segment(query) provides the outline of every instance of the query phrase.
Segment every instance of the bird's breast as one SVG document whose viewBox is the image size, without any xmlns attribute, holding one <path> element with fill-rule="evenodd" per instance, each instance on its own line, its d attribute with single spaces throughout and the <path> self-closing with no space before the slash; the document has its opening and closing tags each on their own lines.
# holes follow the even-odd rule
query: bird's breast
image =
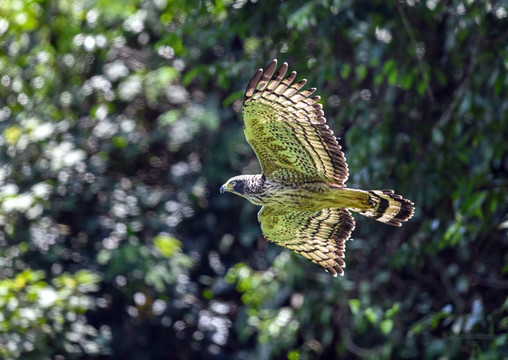
<svg viewBox="0 0 508 360">
<path fill-rule="evenodd" d="M 268 205 L 273 205 L 284 208 L 307 210 L 316 210 L 328 207 L 328 203 L 331 197 L 332 190 L 328 184 L 322 182 L 304 183 L 300 184 L 296 183 L 288 183 L 277 181 L 265 181 L 264 185 L 255 192 L 246 196 L 254 204 L 263 206 Z"/>
</svg>

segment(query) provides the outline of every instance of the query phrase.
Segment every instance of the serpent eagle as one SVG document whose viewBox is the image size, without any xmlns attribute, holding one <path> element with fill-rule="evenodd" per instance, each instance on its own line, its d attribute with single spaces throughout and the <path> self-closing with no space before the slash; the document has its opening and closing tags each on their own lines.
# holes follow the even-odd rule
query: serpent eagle
<svg viewBox="0 0 508 360">
<path fill-rule="evenodd" d="M 243 101 L 244 132 L 247 140 L 254 150 L 261 166 L 262 173 L 257 175 L 242 175 L 231 178 L 220 189 L 220 193 L 229 192 L 242 196 L 254 204 L 262 206 L 257 216 L 266 239 L 291 250 L 319 265 L 335 276 L 344 274 L 345 244 L 356 224 L 349 211 L 356 212 L 384 223 L 397 226 L 412 217 L 414 210 L 413 203 L 390 190 L 363 190 L 347 188 L 345 184 L 348 177 L 348 169 L 343 152 L 331 130 L 327 127 L 319 96 L 310 97 L 316 89 L 301 90 L 307 80 L 295 81 L 296 71 L 286 76 L 289 64 L 283 63 L 277 71 L 277 60 L 273 60 L 265 70 L 259 69 L 248 84 Z"/>
</svg>

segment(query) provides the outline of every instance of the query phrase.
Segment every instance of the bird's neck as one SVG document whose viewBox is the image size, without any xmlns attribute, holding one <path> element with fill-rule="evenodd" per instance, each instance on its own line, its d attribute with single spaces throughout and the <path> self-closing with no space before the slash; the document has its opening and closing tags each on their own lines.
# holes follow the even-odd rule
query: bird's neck
<svg viewBox="0 0 508 360">
<path fill-rule="evenodd" d="M 248 184 L 245 191 L 251 194 L 255 194 L 261 192 L 263 189 L 265 181 L 265 177 L 264 174 L 258 174 L 256 175 L 251 175 L 249 179 L 248 180 Z"/>
</svg>

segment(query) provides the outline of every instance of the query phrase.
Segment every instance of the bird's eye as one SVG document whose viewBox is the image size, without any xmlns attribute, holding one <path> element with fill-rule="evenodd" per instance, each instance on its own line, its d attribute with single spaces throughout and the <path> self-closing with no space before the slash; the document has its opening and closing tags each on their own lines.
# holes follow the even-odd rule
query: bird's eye
<svg viewBox="0 0 508 360">
<path fill-rule="evenodd" d="M 231 180 L 231 185 L 232 187 L 236 186 L 236 182 L 234 179 L 232 182 Z"/>
</svg>

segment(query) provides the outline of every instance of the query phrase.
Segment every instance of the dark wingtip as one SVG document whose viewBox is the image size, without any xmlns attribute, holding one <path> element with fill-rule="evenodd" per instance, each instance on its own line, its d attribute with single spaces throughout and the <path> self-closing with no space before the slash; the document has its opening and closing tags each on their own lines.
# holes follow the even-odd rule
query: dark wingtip
<svg viewBox="0 0 508 360">
<path fill-rule="evenodd" d="M 400 208 L 398 215 L 397 213 L 397 218 L 401 220 L 401 221 L 405 221 L 412 217 L 414 214 L 414 204 L 410 201 L 406 200 L 401 206 L 401 210 Z"/>
<path fill-rule="evenodd" d="M 329 267 L 325 268 L 325 271 L 330 273 L 332 276 L 337 277 L 338 275 L 343 276 L 344 276 L 344 271 L 341 266 L 337 265 L 333 267 Z"/>
</svg>

